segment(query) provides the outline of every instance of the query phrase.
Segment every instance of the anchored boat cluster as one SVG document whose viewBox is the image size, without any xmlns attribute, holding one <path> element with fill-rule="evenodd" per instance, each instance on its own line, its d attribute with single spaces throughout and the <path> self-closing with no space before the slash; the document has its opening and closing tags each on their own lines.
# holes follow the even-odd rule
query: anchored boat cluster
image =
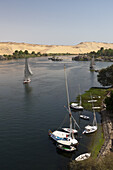
<svg viewBox="0 0 113 170">
<path fill-rule="evenodd" d="M 67 110 L 69 114 L 70 126 L 65 128 L 62 128 L 62 131 L 56 130 L 52 132 L 53 131 L 49 130 L 48 134 L 52 140 L 53 139 L 56 143 L 56 147 L 61 150 L 64 151 L 68 152 L 72 152 L 76 150 L 76 146 L 78 145 L 78 142 L 76 138 L 75 139 L 75 135 L 78 131 L 77 130 L 72 128 L 72 121 L 80 128 L 76 121 L 73 117 L 72 114 L 71 109 L 78 110 L 82 110 L 84 109 L 81 102 L 81 96 L 80 94 L 80 99 L 79 104 L 77 103 L 71 103 L 70 105 L 69 96 L 67 80 L 67 77 L 65 67 L 64 65 L 65 79 L 66 88 L 67 98 L 67 102 L 68 106 Z M 92 125 L 87 125 L 85 128 L 85 129 L 82 134 L 86 134 L 95 133 L 93 132 L 97 131 L 97 122 L 94 108 L 93 109 L 93 116 L 94 116 Z M 86 159 L 90 157 L 91 153 L 86 153 L 82 155 L 81 155 L 77 158 L 74 160 L 78 161 Z M 80 115 L 80 118 L 84 119 L 89 120 L 89 117 L 85 115 Z M 92 102 L 92 107 L 94 107 L 93 105 L 93 99 L 91 98 L 92 99 L 88 102 Z"/>
</svg>

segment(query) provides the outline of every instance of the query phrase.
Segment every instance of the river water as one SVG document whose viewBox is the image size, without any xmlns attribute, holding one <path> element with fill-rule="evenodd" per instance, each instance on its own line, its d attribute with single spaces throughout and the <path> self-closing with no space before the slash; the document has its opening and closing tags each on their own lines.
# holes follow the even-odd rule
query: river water
<svg viewBox="0 0 113 170">
<path fill-rule="evenodd" d="M 29 59 L 29 63 L 31 67 L 33 74 L 31 83 L 28 85 L 23 85 L 24 67 L 24 59 L 17 60 L 3 61 L 0 62 L 0 169 L 5 170 L 56 170 L 67 169 L 67 165 L 69 161 L 70 161 L 80 154 L 84 152 L 88 151 L 88 144 L 91 138 L 91 136 L 82 135 L 82 133 L 84 126 L 92 122 L 93 117 L 92 112 L 84 111 L 85 114 L 90 116 L 90 121 L 80 120 L 79 117 L 79 112 L 72 112 L 73 115 L 81 128 L 79 134 L 75 137 L 79 140 L 79 144 L 76 151 L 72 154 L 63 153 L 57 150 L 55 145 L 53 141 L 48 137 L 48 129 L 54 130 L 60 127 L 64 121 L 64 127 L 69 126 L 69 119 L 67 110 L 63 107 L 68 104 L 67 103 L 64 74 L 64 64 L 65 62 L 68 81 L 70 101 L 75 101 L 77 96 L 79 93 L 79 84 L 81 93 L 83 93 L 91 87 L 94 86 L 101 86 L 97 81 L 97 73 L 93 73 L 89 71 L 89 62 L 71 61 L 71 59 L 65 59 L 61 62 L 52 62 L 46 58 L 42 57 L 40 58 L 35 58 Z M 111 65 L 113 63 L 105 62 L 96 62 L 96 69 L 104 68 Z M 98 124 L 100 124 L 101 120 L 100 114 L 96 113 Z"/>
</svg>

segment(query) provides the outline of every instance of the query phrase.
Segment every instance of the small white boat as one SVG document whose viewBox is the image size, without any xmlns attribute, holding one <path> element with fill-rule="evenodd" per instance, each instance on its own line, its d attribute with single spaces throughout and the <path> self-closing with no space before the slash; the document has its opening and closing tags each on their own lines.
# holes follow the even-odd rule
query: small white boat
<svg viewBox="0 0 113 170">
<path fill-rule="evenodd" d="M 70 107 L 73 107 L 71 108 L 78 106 L 78 103 L 71 103 Z"/>
<path fill-rule="evenodd" d="M 88 125 L 85 127 L 85 131 L 84 129 L 83 134 L 89 134 L 94 132 L 97 131 L 97 125 L 93 126 L 95 125 L 90 126 L 92 125 Z"/>
<path fill-rule="evenodd" d="M 73 146 L 69 146 L 58 144 L 56 145 L 58 149 L 63 150 L 61 151 L 72 152 L 76 150 L 77 149 Z"/>
<path fill-rule="evenodd" d="M 89 116 L 84 115 L 80 115 L 80 118 L 84 119 L 89 120 Z"/>
<path fill-rule="evenodd" d="M 70 128 L 62 128 L 63 130 L 70 133 Z M 79 132 L 75 129 L 71 129 L 72 133 L 77 133 Z"/>
<path fill-rule="evenodd" d="M 82 161 L 88 159 L 91 155 L 91 153 L 85 153 L 80 155 L 76 158 L 74 159 L 77 161 Z"/>
<path fill-rule="evenodd" d="M 92 107 L 92 109 L 100 109 L 102 107 Z"/>
<path fill-rule="evenodd" d="M 81 106 L 75 106 L 77 107 L 73 107 L 73 109 L 77 110 L 81 110 L 85 109 Z"/>
<path fill-rule="evenodd" d="M 89 100 L 88 102 L 90 103 L 95 102 L 97 102 L 97 100 Z"/>
<path fill-rule="evenodd" d="M 71 104 L 71 108 L 75 110 L 83 110 L 84 109 L 82 105 L 80 104 L 82 103 L 81 100 L 81 96 L 80 94 L 80 99 L 79 106 L 76 102 L 75 104 L 73 103 Z"/>
<path fill-rule="evenodd" d="M 29 78 L 23 81 L 25 82 L 22 83 L 27 84 L 31 82 L 31 79 Z"/>
</svg>

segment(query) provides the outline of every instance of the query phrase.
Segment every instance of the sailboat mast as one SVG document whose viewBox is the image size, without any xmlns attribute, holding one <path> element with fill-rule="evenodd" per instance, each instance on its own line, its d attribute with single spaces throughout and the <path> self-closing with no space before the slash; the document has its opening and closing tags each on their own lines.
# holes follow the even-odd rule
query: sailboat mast
<svg viewBox="0 0 113 170">
<path fill-rule="evenodd" d="M 80 84 L 79 86 L 79 92 L 80 100 L 79 98 L 80 102 L 79 100 L 79 106 L 83 105 L 82 104 L 81 97 L 80 88 Z"/>
<path fill-rule="evenodd" d="M 72 132 L 72 115 L 70 107 L 69 97 L 68 86 L 67 81 L 67 77 L 65 68 L 65 64 L 64 66 L 65 80 L 66 90 L 67 96 L 68 108 L 69 112 L 70 124 L 70 136 Z"/>
<path fill-rule="evenodd" d="M 95 115 L 94 105 L 93 101 L 92 102 L 93 114 L 94 118 L 93 119 L 93 126 L 97 126 L 96 113 Z M 91 99 L 92 101 L 93 100 L 92 96 L 90 93 Z"/>
</svg>

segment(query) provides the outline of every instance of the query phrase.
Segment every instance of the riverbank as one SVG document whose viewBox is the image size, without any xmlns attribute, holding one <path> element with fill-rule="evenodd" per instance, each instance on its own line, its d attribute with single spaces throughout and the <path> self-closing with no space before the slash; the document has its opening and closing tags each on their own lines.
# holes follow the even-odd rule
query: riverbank
<svg viewBox="0 0 113 170">
<path fill-rule="evenodd" d="M 84 109 L 88 110 L 92 110 L 92 103 L 87 102 L 90 100 L 92 95 L 93 100 L 97 101 L 93 103 L 94 106 L 99 107 L 101 108 L 96 110 L 101 114 L 102 130 L 101 136 L 99 133 L 100 138 L 99 140 L 97 138 L 98 138 L 96 134 L 94 141 L 95 139 L 95 141 L 98 140 L 98 141 L 96 145 L 95 143 L 95 146 L 92 146 L 93 157 L 100 159 L 107 154 L 112 151 L 113 131 L 113 119 L 109 113 L 106 109 L 104 102 L 104 99 L 109 96 L 111 90 L 110 88 L 106 89 L 102 88 L 91 88 L 83 94 L 82 95 L 82 102 Z M 78 95 L 77 100 L 79 99 L 79 96 Z M 103 139 L 104 137 L 104 141 Z"/>
<path fill-rule="evenodd" d="M 104 169 L 112 169 L 113 153 L 113 120 L 113 116 L 107 111 L 105 107 L 104 102 L 103 102 L 106 96 L 108 97 L 110 93 L 108 91 L 112 90 L 110 89 L 106 91 L 107 94 L 102 101 L 101 99 L 102 108 L 100 112 L 101 116 L 101 123 L 102 124 L 98 125 L 98 129 L 94 136 L 90 145 L 90 149 L 92 156 L 88 159 L 85 161 L 75 162 L 75 160 L 71 161 L 69 167 L 74 170 L 77 169 L 99 169 L 97 170 Z M 88 90 L 87 93 L 88 95 Z M 104 133 L 104 138 L 103 136 Z M 86 94 L 85 95 L 86 97 Z"/>
<path fill-rule="evenodd" d="M 104 137 L 105 140 L 103 146 L 101 147 L 101 151 L 100 149 L 97 159 L 98 157 L 99 159 L 112 151 L 112 147 L 113 135 L 113 121 L 110 117 L 110 116 L 109 112 L 105 109 L 104 108 L 101 112 L 102 121 L 102 125 L 103 129 Z"/>
</svg>

